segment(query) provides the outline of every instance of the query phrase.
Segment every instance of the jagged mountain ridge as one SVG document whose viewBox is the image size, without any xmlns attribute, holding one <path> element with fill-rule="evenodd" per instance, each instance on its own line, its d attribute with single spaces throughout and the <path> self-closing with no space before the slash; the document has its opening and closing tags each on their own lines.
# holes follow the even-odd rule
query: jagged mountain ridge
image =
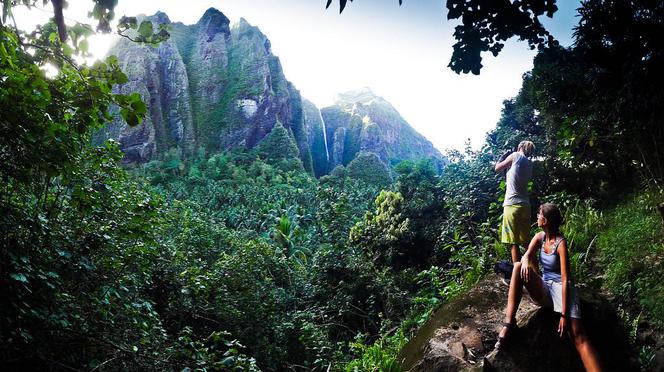
<svg viewBox="0 0 664 372">
<path fill-rule="evenodd" d="M 229 19 L 217 9 L 209 8 L 195 25 L 172 23 L 166 14 L 159 12 L 147 18 L 156 24 L 170 25 L 171 38 L 155 47 L 134 43 L 123 38 L 112 47 L 110 54 L 115 54 L 129 81 L 117 90 L 122 93 L 139 92 L 149 108 L 148 114 L 141 125 L 131 128 L 118 115 L 100 134 L 101 139 L 113 138 L 119 141 L 127 162 L 146 162 L 173 147 L 179 148 L 185 156 L 200 148 L 213 152 L 239 147 L 254 148 L 278 126 L 285 127 L 296 146 L 305 169 L 317 176 L 326 175 L 335 165 L 346 165 L 361 151 L 375 152 L 386 164 L 422 157 L 443 158 L 429 142 L 410 127 L 387 102 L 369 92 L 371 100 L 357 100 L 347 94 L 333 106 L 320 110 L 312 103 L 302 98 L 298 90 L 286 79 L 278 57 L 272 53 L 270 41 L 260 30 L 243 19 L 231 28 Z"/>
<path fill-rule="evenodd" d="M 202 146 L 212 152 L 241 146 L 253 148 L 280 122 L 289 131 L 298 147 L 305 168 L 312 169 L 307 139 L 303 136 L 303 123 L 300 94 L 284 76 L 279 59 L 272 54 L 270 42 L 258 29 L 242 19 L 231 28 L 229 19 L 216 9 L 210 7 L 196 24 L 171 23 L 167 15 L 161 12 L 146 18 L 157 24 L 169 24 L 172 38 L 156 47 L 138 44 L 122 39 L 112 47 L 110 54 L 117 55 L 122 69 L 130 80 L 119 88 L 121 93 L 139 92 L 150 110 L 142 125 L 131 129 L 118 115 L 105 129 L 102 137 L 118 139 L 127 162 L 144 162 L 155 158 L 160 153 L 176 145 L 185 155 Z"/>
</svg>

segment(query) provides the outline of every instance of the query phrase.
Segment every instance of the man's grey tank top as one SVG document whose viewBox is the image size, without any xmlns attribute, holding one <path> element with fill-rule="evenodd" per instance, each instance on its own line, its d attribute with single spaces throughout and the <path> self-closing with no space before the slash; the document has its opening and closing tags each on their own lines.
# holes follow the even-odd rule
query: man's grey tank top
<svg viewBox="0 0 664 372">
<path fill-rule="evenodd" d="M 546 234 L 543 234 L 541 242 L 540 261 L 542 268 L 543 280 L 546 281 L 552 280 L 552 281 L 560 283 L 561 281 L 561 276 L 560 257 L 557 251 L 557 248 L 564 238 L 560 237 L 555 241 L 554 245 L 550 254 L 547 254 L 544 249 L 545 244 Z"/>
<path fill-rule="evenodd" d="M 513 153 L 513 158 L 511 166 L 508 171 L 506 177 L 506 192 L 503 205 L 506 206 L 520 204 L 530 204 L 528 192 L 528 183 L 532 176 L 532 161 L 519 152 Z"/>
</svg>

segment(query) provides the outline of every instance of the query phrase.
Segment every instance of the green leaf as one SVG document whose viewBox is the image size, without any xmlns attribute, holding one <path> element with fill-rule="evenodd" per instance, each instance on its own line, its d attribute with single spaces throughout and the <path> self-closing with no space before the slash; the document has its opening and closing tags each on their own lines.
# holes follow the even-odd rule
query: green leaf
<svg viewBox="0 0 664 372">
<path fill-rule="evenodd" d="M 65 43 L 62 44 L 62 48 L 63 54 L 67 57 L 72 57 L 74 51 L 72 47 Z"/>
<path fill-rule="evenodd" d="M 125 16 L 121 17 L 118 23 L 118 27 L 124 29 L 136 29 L 137 27 L 137 21 L 136 17 L 130 17 Z"/>
<path fill-rule="evenodd" d="M 89 48 L 89 44 L 87 39 L 83 39 L 85 40 L 81 40 L 78 44 L 78 47 L 79 51 L 83 53 L 87 53 Z"/>
<path fill-rule="evenodd" d="M 347 0 L 340 0 L 340 13 L 342 13 L 347 3 Z"/>
<path fill-rule="evenodd" d="M 121 107 L 120 112 L 123 119 L 131 126 L 135 126 L 141 123 L 147 111 L 147 107 L 141 98 L 140 94 L 136 93 L 133 93 L 129 95 L 123 95 L 119 94 L 114 96 L 116 103 Z"/>
<path fill-rule="evenodd" d="M 140 99 L 139 95 L 138 99 L 132 102 L 131 106 L 137 115 L 144 116 L 147 112 L 147 107 L 144 102 Z"/>
<path fill-rule="evenodd" d="M 17 281 L 26 283 L 28 281 L 25 275 L 18 273 L 19 274 L 13 273 L 9 275 L 11 278 Z"/>
<path fill-rule="evenodd" d="M 148 39 L 153 36 L 153 26 L 151 21 L 142 21 L 139 27 L 138 32 L 143 38 Z"/>
</svg>

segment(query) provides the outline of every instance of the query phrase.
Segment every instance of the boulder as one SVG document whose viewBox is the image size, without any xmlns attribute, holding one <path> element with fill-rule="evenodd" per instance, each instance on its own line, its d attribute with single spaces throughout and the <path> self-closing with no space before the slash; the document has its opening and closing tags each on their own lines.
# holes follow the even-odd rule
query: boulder
<svg viewBox="0 0 664 372">
<path fill-rule="evenodd" d="M 446 371 L 469 370 L 505 371 L 584 371 L 583 366 L 569 336 L 559 337 L 556 331 L 559 319 L 559 315 L 548 309 L 540 308 L 525 293 L 516 317 L 518 328 L 513 331 L 505 348 L 499 351 L 493 349 L 503 321 L 508 289 L 494 274 L 487 276 L 468 292 L 440 307 L 401 351 L 398 358 L 404 371 Z M 629 345 L 627 334 L 615 310 L 610 303 L 597 293 L 579 288 L 583 320 L 588 336 L 595 347 L 606 370 L 624 371 L 639 370 L 636 355 Z"/>
</svg>

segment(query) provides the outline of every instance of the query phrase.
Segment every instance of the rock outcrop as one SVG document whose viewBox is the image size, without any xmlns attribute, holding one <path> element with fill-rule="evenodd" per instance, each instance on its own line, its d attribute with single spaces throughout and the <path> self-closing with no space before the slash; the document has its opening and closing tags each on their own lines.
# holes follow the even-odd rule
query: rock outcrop
<svg viewBox="0 0 664 372">
<path fill-rule="evenodd" d="M 550 310 L 540 308 L 530 301 L 528 296 L 524 295 L 517 316 L 518 327 L 511 336 L 506 347 L 499 351 L 494 350 L 494 345 L 503 320 L 507 296 L 507 287 L 501 284 L 496 276 L 490 275 L 465 294 L 440 307 L 402 350 L 399 359 L 405 371 L 447 371 L 470 370 L 505 371 L 584 371 L 583 365 L 569 337 L 560 338 L 556 332 L 559 317 Z M 589 337 L 598 351 L 605 370 L 612 371 L 638 370 L 636 358 L 627 341 L 627 336 L 615 311 L 610 304 L 595 293 L 588 293 L 581 290 L 583 322 Z"/>
<path fill-rule="evenodd" d="M 321 110 L 327 137 L 328 168 L 331 169 L 338 165 L 347 165 L 361 152 L 374 152 L 385 164 L 393 165 L 403 160 L 415 160 L 423 158 L 432 158 L 441 169 L 444 164 L 443 157 L 427 139 L 417 132 L 406 122 L 392 105 L 384 99 L 375 95 L 368 87 L 359 90 L 339 94 L 334 105 Z M 312 154 L 316 158 L 316 152 Z"/>
</svg>

